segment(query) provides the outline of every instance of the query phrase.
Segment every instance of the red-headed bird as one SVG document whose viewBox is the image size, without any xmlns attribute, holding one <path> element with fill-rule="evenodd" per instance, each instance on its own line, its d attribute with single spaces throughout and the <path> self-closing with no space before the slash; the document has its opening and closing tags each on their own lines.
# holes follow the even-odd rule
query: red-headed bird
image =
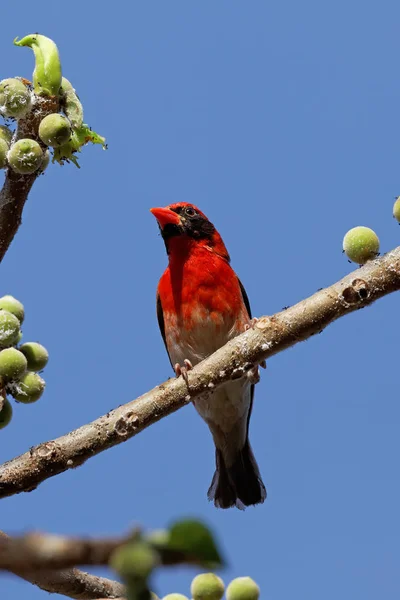
<svg viewBox="0 0 400 600">
<path fill-rule="evenodd" d="M 171 363 L 177 375 L 182 374 L 187 377 L 186 371 L 213 353 L 229 340 L 243 332 L 252 323 L 248 297 L 240 281 L 230 265 L 230 257 L 219 233 L 203 213 L 193 204 L 181 202 L 162 208 L 150 209 L 158 222 L 170 263 L 160 279 L 157 291 L 157 314 L 160 328 Z M 207 495 L 217 507 L 224 508 L 235 506 L 242 509 L 246 506 L 262 503 L 266 497 L 266 490 L 249 442 L 249 424 L 254 394 L 254 386 L 248 378 L 244 378 L 226 383 L 207 398 L 194 400 L 195 407 L 210 429 L 216 448 L 216 470 Z"/>
</svg>

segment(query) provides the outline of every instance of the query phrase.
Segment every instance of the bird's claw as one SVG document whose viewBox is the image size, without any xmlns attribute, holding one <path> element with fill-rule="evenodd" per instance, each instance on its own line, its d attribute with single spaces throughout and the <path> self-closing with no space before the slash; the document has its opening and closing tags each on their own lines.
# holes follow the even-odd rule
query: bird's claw
<svg viewBox="0 0 400 600">
<path fill-rule="evenodd" d="M 189 359 L 184 359 L 184 365 L 181 366 L 178 362 L 174 366 L 174 370 L 177 378 L 180 376 L 182 376 L 188 388 L 189 388 L 188 375 L 188 371 L 190 371 L 194 367 Z"/>
<path fill-rule="evenodd" d="M 257 323 L 259 319 L 257 317 L 253 317 L 250 321 L 250 323 L 249 324 L 245 324 L 244 329 L 244 331 L 248 331 L 250 329 L 254 329 L 255 324 Z M 267 365 L 265 360 L 262 360 L 259 364 L 260 367 L 264 369 L 266 369 Z M 258 381 L 257 379 L 256 384 L 259 380 L 260 378 L 258 373 Z"/>
<path fill-rule="evenodd" d="M 254 329 L 255 324 L 257 323 L 259 319 L 255 317 L 253 317 L 250 321 L 250 323 L 249 324 L 245 324 L 244 329 L 246 331 L 250 329 Z"/>
</svg>

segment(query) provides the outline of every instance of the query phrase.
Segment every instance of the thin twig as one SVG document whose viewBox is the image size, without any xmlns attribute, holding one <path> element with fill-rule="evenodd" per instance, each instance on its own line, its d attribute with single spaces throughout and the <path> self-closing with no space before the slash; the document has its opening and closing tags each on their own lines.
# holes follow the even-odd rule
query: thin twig
<svg viewBox="0 0 400 600">
<path fill-rule="evenodd" d="M 307 299 L 271 317 L 262 317 L 253 328 L 234 339 L 194 368 L 189 374 L 189 393 L 183 378 L 171 379 L 131 402 L 115 409 L 96 420 L 54 440 L 40 444 L 24 454 L 7 462 L 0 467 L 0 498 L 35 489 L 43 481 L 68 469 L 77 467 L 93 456 L 136 435 L 155 422 L 184 406 L 194 399 L 208 394 L 227 381 L 244 376 L 252 366 L 320 332 L 328 325 L 340 317 L 367 306 L 383 296 L 400 289 L 400 246 L 384 256 L 371 262 L 351 273 L 335 284 L 319 291 Z"/>
</svg>

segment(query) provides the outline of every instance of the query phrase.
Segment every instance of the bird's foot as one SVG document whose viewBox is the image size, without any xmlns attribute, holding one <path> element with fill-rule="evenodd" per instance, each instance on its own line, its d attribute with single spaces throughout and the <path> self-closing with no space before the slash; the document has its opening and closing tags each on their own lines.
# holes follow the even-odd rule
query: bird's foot
<svg viewBox="0 0 400 600">
<path fill-rule="evenodd" d="M 259 319 L 255 317 L 253 317 L 250 321 L 250 323 L 249 324 L 245 324 L 244 329 L 244 331 L 248 331 L 250 329 L 254 329 L 255 324 L 257 323 Z M 266 361 L 264 360 L 262 360 L 259 364 L 260 367 L 264 369 L 266 369 Z M 256 382 L 255 383 L 259 382 L 260 377 L 258 373 L 258 378 Z"/>
<path fill-rule="evenodd" d="M 184 359 L 184 365 L 182 366 L 178 363 L 175 364 L 174 369 L 177 378 L 180 376 L 182 376 L 188 388 L 189 388 L 188 375 L 188 371 L 189 371 L 194 368 L 190 360 L 186 359 Z"/>
<path fill-rule="evenodd" d="M 254 329 L 255 324 L 257 323 L 259 319 L 257 317 L 253 317 L 250 321 L 250 323 L 249 324 L 245 324 L 244 329 L 246 331 L 250 329 Z"/>
</svg>

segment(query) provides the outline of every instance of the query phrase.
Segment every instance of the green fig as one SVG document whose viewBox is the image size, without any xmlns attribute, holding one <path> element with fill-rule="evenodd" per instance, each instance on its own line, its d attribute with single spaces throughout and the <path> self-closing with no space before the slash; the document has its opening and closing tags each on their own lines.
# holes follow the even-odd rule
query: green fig
<svg viewBox="0 0 400 600">
<path fill-rule="evenodd" d="M 40 167 L 43 162 L 44 156 L 40 145 L 35 141 L 31 139 L 21 139 L 12 145 L 8 153 L 8 161 L 10 166 L 16 173 L 23 174 L 31 174 L 40 169 Z"/>
<path fill-rule="evenodd" d="M 35 372 L 28 371 L 21 379 L 11 384 L 7 389 L 10 388 L 11 393 L 15 399 L 19 402 L 27 404 L 37 401 L 42 395 L 45 388 L 45 381 Z"/>
<path fill-rule="evenodd" d="M 21 325 L 24 320 L 24 308 L 23 304 L 11 295 L 6 295 L 0 298 L 0 310 L 5 310 L 16 316 Z"/>
<path fill-rule="evenodd" d="M 19 351 L 23 353 L 27 360 L 28 368 L 31 371 L 40 371 L 45 368 L 47 364 L 49 356 L 47 351 L 45 347 L 40 344 L 36 342 L 27 342 L 19 347 Z"/>
<path fill-rule="evenodd" d="M 30 92 L 23 82 L 15 78 L 8 78 L 10 79 L 5 79 L 0 82 L 0 113 L 5 117 L 14 118 L 18 119 L 24 116 L 28 112 L 31 107 L 31 96 Z"/>
<path fill-rule="evenodd" d="M 151 546 L 145 542 L 137 541 L 129 542 L 115 550 L 112 555 L 110 560 L 110 564 L 115 571 L 122 577 L 127 579 L 134 578 L 142 580 L 146 580 L 154 568 L 158 563 L 158 556 Z"/>
<path fill-rule="evenodd" d="M 193 600 L 221 600 L 224 594 L 225 587 L 222 579 L 213 573 L 204 573 L 198 575 L 193 579 L 190 590 Z"/>
<path fill-rule="evenodd" d="M 367 227 L 359 226 L 348 231 L 344 237 L 343 242 L 343 249 L 349 259 L 354 262 L 359 264 L 363 264 L 369 260 L 374 259 L 379 253 L 379 238 L 373 230 Z"/>
<path fill-rule="evenodd" d="M 17 317 L 9 312 L 5 310 L 0 310 L 0 348 L 6 348 L 13 345 L 17 342 L 19 334 L 20 327 L 20 323 Z"/>
<path fill-rule="evenodd" d="M 393 215 L 396 220 L 400 223 L 400 195 L 396 200 L 393 206 Z"/>
<path fill-rule="evenodd" d="M 178 593 L 171 593 L 164 596 L 162 600 L 189 600 L 188 597 L 182 594 Z"/>
<path fill-rule="evenodd" d="M 39 137 L 47 146 L 58 147 L 67 143 L 71 136 L 71 127 L 67 118 L 60 114 L 56 113 L 53 113 L 46 116 L 41 122 L 39 126 Z"/>
<path fill-rule="evenodd" d="M 11 347 L 0 351 L 0 377 L 5 381 L 19 379 L 23 376 L 27 369 L 27 360 L 23 353 L 15 348 Z"/>
<path fill-rule="evenodd" d="M 257 584 L 249 577 L 240 577 L 231 581 L 227 588 L 226 593 L 226 600 L 258 600 L 260 595 L 260 590 Z"/>
</svg>

